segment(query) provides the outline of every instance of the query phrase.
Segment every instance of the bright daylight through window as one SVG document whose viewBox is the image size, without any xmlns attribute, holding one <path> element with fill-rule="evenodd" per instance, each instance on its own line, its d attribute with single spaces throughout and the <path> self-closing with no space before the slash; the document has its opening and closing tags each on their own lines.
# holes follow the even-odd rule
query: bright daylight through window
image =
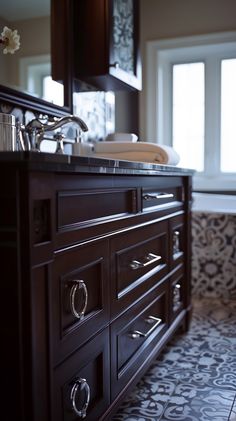
<svg viewBox="0 0 236 421">
<path fill-rule="evenodd" d="M 180 156 L 180 166 L 195 169 L 194 188 L 204 190 L 234 190 L 236 181 L 236 76 L 236 32 L 214 34 L 148 42 L 147 55 L 147 68 L 148 72 L 147 83 L 147 140 L 173 146 Z"/>
<path fill-rule="evenodd" d="M 235 159 L 236 155 L 236 59 L 230 59 L 226 60 L 222 60 L 221 65 L 221 172 L 236 172 L 236 163 Z"/>
<path fill-rule="evenodd" d="M 195 168 L 197 171 L 204 171 L 204 111 L 205 107 L 204 98 L 204 63 L 189 63 L 187 64 L 179 64 L 173 66 L 173 105 L 172 112 L 173 118 L 172 122 L 173 132 L 172 138 L 173 146 L 180 155 L 180 166 Z M 189 144 L 191 144 L 191 148 L 189 148 Z"/>
</svg>

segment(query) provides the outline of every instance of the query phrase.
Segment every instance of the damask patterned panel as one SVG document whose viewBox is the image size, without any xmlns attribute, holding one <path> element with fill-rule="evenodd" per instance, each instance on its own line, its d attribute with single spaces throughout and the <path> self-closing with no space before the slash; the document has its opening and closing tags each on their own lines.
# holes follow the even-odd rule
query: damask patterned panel
<svg viewBox="0 0 236 421">
<path fill-rule="evenodd" d="M 193 295 L 201 297 L 236 298 L 236 215 L 211 213 L 207 213 L 193 212 L 192 225 L 192 279 Z"/>
<path fill-rule="evenodd" d="M 133 7 L 133 0 L 113 0 L 113 46 L 114 62 L 118 63 L 120 68 L 132 74 L 136 73 L 135 72 L 134 63 L 134 30 Z"/>
<path fill-rule="evenodd" d="M 92 92 L 74 93 L 73 98 L 74 110 L 74 114 L 77 115 L 85 121 L 88 127 L 88 132 L 84 133 L 83 136 L 84 141 L 99 141 L 104 139 L 108 133 L 114 132 L 115 128 L 115 96 L 113 92 L 104 92 L 98 91 L 96 92 Z"/>
</svg>

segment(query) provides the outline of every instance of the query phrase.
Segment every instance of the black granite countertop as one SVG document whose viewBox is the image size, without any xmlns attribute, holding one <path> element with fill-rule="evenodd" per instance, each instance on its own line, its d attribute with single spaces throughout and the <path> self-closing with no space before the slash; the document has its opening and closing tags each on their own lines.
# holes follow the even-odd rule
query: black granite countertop
<svg viewBox="0 0 236 421">
<path fill-rule="evenodd" d="M 176 166 L 164 165 L 142 162 L 119 160 L 109 159 L 94 157 L 64 155 L 39 152 L 0 152 L 0 165 L 11 165 L 38 171 L 56 171 L 65 172 L 111 174 L 121 174 L 134 175 L 138 174 L 147 175 L 177 175 L 186 176 L 193 175 L 194 170 L 183 168 Z"/>
</svg>

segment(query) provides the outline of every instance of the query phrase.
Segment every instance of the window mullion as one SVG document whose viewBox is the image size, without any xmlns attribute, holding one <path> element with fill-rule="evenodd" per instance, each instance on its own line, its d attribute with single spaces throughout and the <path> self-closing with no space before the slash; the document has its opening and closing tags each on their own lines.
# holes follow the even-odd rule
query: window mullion
<svg viewBox="0 0 236 421">
<path fill-rule="evenodd" d="M 206 59 L 205 74 L 205 175 L 211 177 L 216 175 L 219 173 L 220 163 L 220 115 L 221 111 L 220 100 L 220 60 L 217 56 L 213 56 Z"/>
</svg>

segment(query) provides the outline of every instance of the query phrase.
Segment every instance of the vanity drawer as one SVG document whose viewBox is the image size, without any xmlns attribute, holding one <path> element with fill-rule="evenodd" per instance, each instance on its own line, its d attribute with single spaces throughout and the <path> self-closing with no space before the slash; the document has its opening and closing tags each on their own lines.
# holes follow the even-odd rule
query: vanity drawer
<svg viewBox="0 0 236 421">
<path fill-rule="evenodd" d="M 93 225 L 109 220 L 137 212 L 137 192 L 135 188 L 111 189 L 94 189 L 67 190 L 59 190 L 57 194 L 57 230 L 60 231 Z"/>
<path fill-rule="evenodd" d="M 110 364 L 109 341 L 109 330 L 107 328 L 84 346 L 54 371 L 53 376 L 52 420 L 59 421 L 74 421 L 84 418 L 88 421 L 98 420 L 101 415 L 106 411 L 110 403 Z"/>
<path fill-rule="evenodd" d="M 52 313 L 53 355 L 55 364 L 61 361 L 80 346 L 103 327 L 108 324 L 109 318 L 109 293 L 108 270 L 108 241 L 99 241 L 88 245 L 79 246 L 68 251 L 57 253 L 55 259 L 53 266 L 53 278 L 51 288 L 51 301 L 50 306 Z"/>
<path fill-rule="evenodd" d="M 124 233 L 111 240 L 111 308 L 111 313 L 113 317 L 143 295 L 147 293 L 149 289 L 167 273 L 168 255 L 168 225 L 167 221 L 151 224 L 145 227 L 137 228 Z"/>
<path fill-rule="evenodd" d="M 156 288 L 143 300 L 135 305 L 131 308 L 115 321 L 111 324 L 111 362 L 112 366 L 111 379 L 112 400 L 116 396 L 128 381 L 139 369 L 145 361 L 147 357 L 157 345 L 160 339 L 167 330 L 168 320 L 168 282 L 164 282 Z"/>
</svg>

